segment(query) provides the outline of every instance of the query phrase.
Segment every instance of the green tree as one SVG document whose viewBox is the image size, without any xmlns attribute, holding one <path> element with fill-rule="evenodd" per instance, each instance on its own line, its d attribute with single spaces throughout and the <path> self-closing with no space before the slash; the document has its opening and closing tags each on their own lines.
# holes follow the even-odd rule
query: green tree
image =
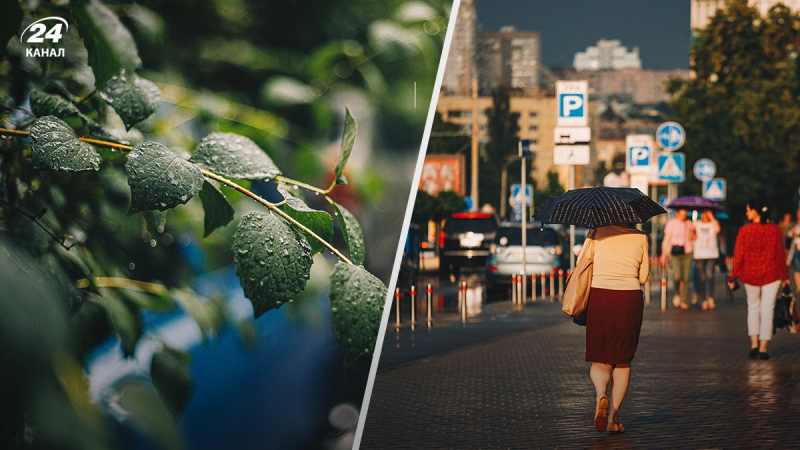
<svg viewBox="0 0 800 450">
<path fill-rule="evenodd" d="M 443 120 L 441 115 L 437 110 L 434 117 L 427 153 L 432 154 L 455 154 L 468 152 L 470 148 L 470 138 L 460 125 Z"/>
<path fill-rule="evenodd" d="M 740 212 L 749 198 L 761 197 L 777 208 L 792 208 L 800 178 L 800 109 L 798 105 L 800 89 L 797 73 L 797 45 L 800 39 L 800 16 L 782 5 L 775 5 L 764 18 L 744 0 L 733 0 L 715 14 L 706 29 L 701 31 L 691 50 L 692 68 L 697 76 L 688 80 L 673 79 L 667 85 L 672 97 L 671 106 L 687 132 L 687 141 L 684 150 L 687 155 L 687 167 L 691 167 L 698 158 L 707 157 L 716 162 L 719 176 L 728 180 L 728 205 L 734 216 L 741 217 Z M 700 184 L 693 180 L 685 183 L 684 188 L 688 193 L 699 193 Z"/>
<path fill-rule="evenodd" d="M 518 126 L 519 114 L 511 111 L 510 106 L 510 97 L 508 91 L 502 88 L 497 88 L 492 93 L 492 107 L 485 110 L 488 120 L 488 128 L 489 140 L 483 149 L 479 166 L 479 182 L 481 203 L 488 203 L 498 208 L 500 203 L 501 187 L 501 176 L 503 165 L 507 156 L 517 155 L 519 124 Z M 516 177 L 509 171 L 509 185 Z M 531 171 L 534 164 L 530 163 Z"/>
<path fill-rule="evenodd" d="M 541 205 L 550 198 L 563 194 L 565 191 L 559 180 L 559 176 L 557 172 L 551 170 L 546 173 L 547 178 L 546 185 L 543 189 L 536 189 L 534 192 L 534 197 L 535 205 Z"/>
</svg>

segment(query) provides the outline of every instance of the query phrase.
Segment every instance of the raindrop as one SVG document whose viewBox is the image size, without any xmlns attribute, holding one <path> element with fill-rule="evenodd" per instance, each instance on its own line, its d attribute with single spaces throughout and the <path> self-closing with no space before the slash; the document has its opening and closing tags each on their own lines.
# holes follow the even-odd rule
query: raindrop
<svg viewBox="0 0 800 450">
<path fill-rule="evenodd" d="M 134 270 L 136 266 L 135 267 L 135 263 L 131 262 L 128 265 L 128 266 L 130 270 Z"/>
<path fill-rule="evenodd" d="M 157 245 L 157 241 L 155 239 L 151 239 L 149 243 L 150 246 L 152 247 L 156 247 Z"/>
<path fill-rule="evenodd" d="M 157 229 L 158 233 L 163 233 L 165 229 L 166 228 L 162 225 L 158 225 Z"/>
</svg>

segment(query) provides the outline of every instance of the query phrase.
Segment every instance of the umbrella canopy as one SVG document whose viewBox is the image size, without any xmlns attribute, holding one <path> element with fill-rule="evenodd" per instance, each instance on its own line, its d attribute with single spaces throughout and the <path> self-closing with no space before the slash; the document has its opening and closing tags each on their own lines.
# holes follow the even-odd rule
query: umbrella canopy
<svg viewBox="0 0 800 450">
<path fill-rule="evenodd" d="M 654 216 L 667 213 L 662 207 L 637 189 L 629 188 L 595 187 L 571 190 L 559 196 L 551 198 L 544 203 L 535 214 L 534 218 L 545 223 L 554 223 L 585 226 L 590 228 L 627 223 L 642 223 Z"/>
<path fill-rule="evenodd" d="M 712 209 L 720 211 L 724 209 L 719 203 L 707 199 L 699 196 L 686 196 L 684 197 L 679 197 L 674 199 L 665 206 L 670 209 L 688 209 L 693 210 Z"/>
</svg>

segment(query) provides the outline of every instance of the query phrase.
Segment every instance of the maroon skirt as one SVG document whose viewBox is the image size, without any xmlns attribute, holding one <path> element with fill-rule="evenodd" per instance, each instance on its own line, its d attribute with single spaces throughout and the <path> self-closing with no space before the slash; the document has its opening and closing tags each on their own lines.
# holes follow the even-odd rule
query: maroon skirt
<svg viewBox="0 0 800 450">
<path fill-rule="evenodd" d="M 641 290 L 612 290 L 591 287 L 589 298 L 586 323 L 586 348 L 585 361 L 590 362 L 613 364 L 626 364 L 631 362 L 637 349 L 643 317 L 643 294 Z"/>
</svg>

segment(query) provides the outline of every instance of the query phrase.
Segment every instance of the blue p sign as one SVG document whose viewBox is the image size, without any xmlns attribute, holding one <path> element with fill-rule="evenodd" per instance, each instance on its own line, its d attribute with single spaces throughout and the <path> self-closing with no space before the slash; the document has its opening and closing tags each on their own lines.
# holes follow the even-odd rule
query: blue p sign
<svg viewBox="0 0 800 450">
<path fill-rule="evenodd" d="M 584 117 L 584 98 L 583 94 L 563 93 L 559 97 L 559 117 L 567 118 L 580 117 Z"/>
</svg>

